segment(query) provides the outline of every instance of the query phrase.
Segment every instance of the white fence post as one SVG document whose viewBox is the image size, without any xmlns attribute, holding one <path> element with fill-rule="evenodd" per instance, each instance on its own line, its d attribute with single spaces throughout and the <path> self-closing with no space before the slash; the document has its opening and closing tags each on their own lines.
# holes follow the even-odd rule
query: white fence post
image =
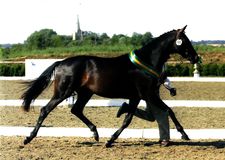
<svg viewBox="0 0 225 160">
<path fill-rule="evenodd" d="M 195 63 L 194 66 L 194 70 L 193 75 L 194 73 L 194 78 L 199 78 L 200 76 L 198 69 L 198 63 Z"/>
</svg>

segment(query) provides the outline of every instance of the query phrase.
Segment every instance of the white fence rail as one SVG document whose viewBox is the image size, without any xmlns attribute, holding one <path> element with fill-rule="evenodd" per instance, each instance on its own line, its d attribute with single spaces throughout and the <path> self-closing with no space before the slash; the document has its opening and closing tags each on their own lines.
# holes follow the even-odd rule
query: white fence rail
<svg viewBox="0 0 225 160">
<path fill-rule="evenodd" d="M 164 100 L 164 101 L 168 106 L 173 107 L 200 107 L 225 108 L 225 101 L 211 101 L 205 100 Z M 107 99 L 99 100 L 95 99 L 91 99 L 86 105 L 87 106 L 121 106 L 123 102 L 129 102 L 125 99 L 111 99 L 113 100 Z M 0 100 L 0 106 L 4 107 L 11 106 L 21 106 L 22 104 L 22 100 Z M 43 106 L 47 104 L 49 100 L 45 99 L 47 100 L 35 100 L 33 104 L 32 102 L 32 106 Z M 59 104 L 59 106 L 67 106 L 73 103 L 74 102 L 70 99 L 68 99 Z M 143 101 L 142 100 L 139 104 L 139 106 L 146 106 L 145 102 Z"/>
<path fill-rule="evenodd" d="M 178 82 L 183 82 L 181 81 L 186 82 L 188 81 L 193 82 L 225 82 L 225 77 L 201 77 L 197 78 L 193 77 L 168 77 L 171 81 Z M 0 76 L 0 80 L 9 80 L 13 81 L 13 80 L 17 81 L 19 80 L 23 81 L 27 80 L 31 80 L 34 78 L 30 77 L 4 77 Z"/>
<path fill-rule="evenodd" d="M 92 137 L 93 133 L 87 128 L 77 128 L 55 127 L 41 127 L 39 132 L 37 136 L 41 136 L 62 137 L 68 136 L 66 137 Z M 225 129 L 185 129 L 185 130 L 188 135 L 190 139 L 225 139 Z M 120 136 L 120 138 L 151 138 L 156 139 L 154 138 L 159 138 L 159 133 L 158 129 L 125 129 Z M 0 136 L 29 136 L 30 132 L 32 131 L 33 127 L 26 127 L 0 126 Z M 102 137 L 111 137 L 111 135 L 118 129 L 114 128 L 98 128 L 99 136 Z M 179 132 L 178 132 L 174 129 L 170 129 L 171 140 L 172 139 L 181 139 L 181 136 Z"/>
</svg>

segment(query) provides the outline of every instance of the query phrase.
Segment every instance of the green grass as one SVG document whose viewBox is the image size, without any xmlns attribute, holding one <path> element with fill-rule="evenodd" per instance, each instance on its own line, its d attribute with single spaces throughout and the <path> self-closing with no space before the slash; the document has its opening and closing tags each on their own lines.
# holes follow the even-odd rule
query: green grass
<svg viewBox="0 0 225 160">
<path fill-rule="evenodd" d="M 29 51 L 27 50 L 23 50 L 18 52 L 14 52 L 10 54 L 8 58 L 10 59 L 22 57 L 61 57 L 78 55 L 91 55 L 106 56 L 110 57 L 120 55 L 134 49 L 134 47 L 130 45 L 100 45 L 86 46 L 88 45 L 84 46 L 66 47 L 49 48 L 41 50 L 33 50 Z"/>
<path fill-rule="evenodd" d="M 78 55 L 93 55 L 107 57 L 112 57 L 120 55 L 128 52 L 134 49 L 140 48 L 142 46 L 137 46 L 121 44 L 118 44 L 114 45 L 86 45 L 67 47 L 62 47 L 50 48 L 39 50 L 26 50 L 28 49 L 14 50 L 10 51 L 10 54 L 8 54 L 6 60 L 14 59 L 33 58 L 51 58 L 66 57 Z M 200 53 L 201 55 L 205 55 L 213 53 L 219 53 L 225 55 L 225 46 L 220 46 L 200 45 L 195 45 L 194 47 L 197 53 Z"/>
<path fill-rule="evenodd" d="M 194 47 L 196 51 L 196 52 L 203 53 L 225 53 L 225 46 L 219 46 L 205 45 L 195 45 Z"/>
</svg>

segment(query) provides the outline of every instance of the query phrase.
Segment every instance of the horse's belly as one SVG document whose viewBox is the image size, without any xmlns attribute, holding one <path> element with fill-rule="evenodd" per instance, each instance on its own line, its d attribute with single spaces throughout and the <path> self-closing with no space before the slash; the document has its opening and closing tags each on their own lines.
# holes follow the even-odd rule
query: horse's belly
<svg viewBox="0 0 225 160">
<path fill-rule="evenodd" d="M 110 83 L 103 83 L 99 84 L 97 88 L 93 87 L 92 90 L 94 93 L 100 96 L 110 98 L 126 98 L 133 97 L 136 93 L 134 89 L 134 86 L 132 86 L 128 84 L 112 83 L 108 84 Z"/>
</svg>

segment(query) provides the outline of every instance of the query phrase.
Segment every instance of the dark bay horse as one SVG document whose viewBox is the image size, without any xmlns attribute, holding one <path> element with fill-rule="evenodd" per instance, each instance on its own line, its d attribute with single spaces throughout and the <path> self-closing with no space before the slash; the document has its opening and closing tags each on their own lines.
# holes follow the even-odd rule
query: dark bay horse
<svg viewBox="0 0 225 160">
<path fill-rule="evenodd" d="M 139 101 L 142 99 L 164 109 L 168 110 L 171 117 L 178 131 L 181 132 L 183 139 L 189 139 L 183 128 L 177 120 L 172 110 L 157 96 L 156 91 L 160 73 L 164 64 L 169 58 L 171 53 L 178 53 L 183 57 L 188 59 L 193 64 L 199 62 L 199 57 L 184 32 L 186 25 L 183 29 L 173 30 L 153 39 L 150 43 L 143 47 L 128 54 L 112 58 L 103 58 L 92 56 L 79 56 L 68 58 L 64 60 L 56 62 L 49 67 L 35 80 L 30 82 L 27 89 L 22 95 L 23 103 L 23 108 L 25 111 L 29 111 L 31 102 L 36 99 L 49 84 L 53 74 L 55 75 L 54 86 L 54 93 L 48 104 L 42 108 L 36 125 L 30 135 L 24 140 L 24 144 L 29 143 L 36 135 L 44 120 L 51 111 L 60 103 L 65 99 L 71 96 L 75 91 L 77 95 L 77 100 L 70 111 L 87 125 L 94 134 L 95 141 L 100 139 L 95 125 L 83 114 L 83 110 L 86 104 L 92 96 L 94 94 L 104 97 L 113 98 L 122 98 L 129 99 L 130 112 L 126 116 L 120 129 L 115 132 L 105 146 L 110 146 L 117 139 L 120 134 L 130 123 Z M 148 75 L 147 81 L 145 76 L 141 75 Z"/>
</svg>

